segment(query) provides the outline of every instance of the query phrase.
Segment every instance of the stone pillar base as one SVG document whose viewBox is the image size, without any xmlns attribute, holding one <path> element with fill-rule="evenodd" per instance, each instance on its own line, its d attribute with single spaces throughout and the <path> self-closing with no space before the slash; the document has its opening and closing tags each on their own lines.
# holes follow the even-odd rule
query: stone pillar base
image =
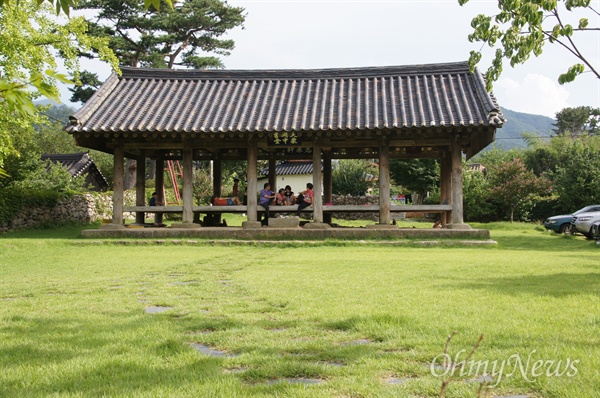
<svg viewBox="0 0 600 398">
<path fill-rule="evenodd" d="M 242 228 L 245 229 L 259 229 L 263 226 L 262 225 L 260 221 L 246 221 L 242 222 Z"/>
<path fill-rule="evenodd" d="M 332 227 L 329 225 L 330 224 L 310 222 L 312 223 L 307 223 L 302 227 L 305 229 L 311 229 L 318 230 L 329 229 Z"/>
<path fill-rule="evenodd" d="M 365 226 L 366 229 L 379 229 L 390 230 L 394 230 L 400 228 L 396 225 L 380 224 L 370 224 Z"/>
<path fill-rule="evenodd" d="M 197 224 L 188 222 L 185 222 L 181 223 L 175 223 L 171 225 L 171 228 L 190 229 L 195 229 L 202 228 L 200 224 Z"/>
<path fill-rule="evenodd" d="M 470 225 L 466 224 L 447 224 L 447 229 L 464 230 L 468 230 L 472 229 Z"/>
<path fill-rule="evenodd" d="M 299 217 L 276 218 L 272 217 L 268 219 L 268 226 L 274 228 L 298 228 L 299 226 Z"/>
<path fill-rule="evenodd" d="M 115 224 L 112 223 L 108 224 L 102 224 L 100 227 L 100 229 L 125 229 L 125 226 L 121 224 Z"/>
</svg>

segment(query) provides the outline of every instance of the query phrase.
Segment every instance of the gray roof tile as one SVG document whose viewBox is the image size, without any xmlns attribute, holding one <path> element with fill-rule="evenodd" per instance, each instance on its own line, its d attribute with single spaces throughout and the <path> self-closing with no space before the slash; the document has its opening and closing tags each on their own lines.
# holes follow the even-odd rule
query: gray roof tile
<svg viewBox="0 0 600 398">
<path fill-rule="evenodd" d="M 404 66 L 309 70 L 179 70 L 123 68 L 123 76 L 112 75 L 92 98 L 71 119 L 73 124 L 66 128 L 71 131 L 115 132 L 119 131 L 200 132 L 254 132 L 339 130 L 343 129 L 358 130 L 448 126 L 502 126 L 504 118 L 493 96 L 486 92 L 483 78 L 479 72 L 470 73 L 467 62 L 456 63 Z"/>
</svg>

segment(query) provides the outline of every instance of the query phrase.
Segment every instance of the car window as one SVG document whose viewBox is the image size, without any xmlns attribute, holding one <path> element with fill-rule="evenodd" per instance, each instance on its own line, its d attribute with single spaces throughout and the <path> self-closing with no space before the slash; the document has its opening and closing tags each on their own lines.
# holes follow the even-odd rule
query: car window
<svg viewBox="0 0 600 398">
<path fill-rule="evenodd" d="M 600 207 L 598 206 L 587 206 L 573 213 L 573 215 L 577 215 L 583 213 L 600 211 Z"/>
</svg>

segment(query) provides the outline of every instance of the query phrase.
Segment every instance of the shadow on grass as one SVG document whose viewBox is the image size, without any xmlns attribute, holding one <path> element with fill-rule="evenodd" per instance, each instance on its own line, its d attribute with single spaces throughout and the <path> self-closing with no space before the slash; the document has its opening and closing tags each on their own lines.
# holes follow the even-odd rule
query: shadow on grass
<svg viewBox="0 0 600 398">
<path fill-rule="evenodd" d="M 15 316 L 0 319 L 0 333 L 5 341 L 0 347 L 0 362 L 3 368 L 3 374 L 0 378 L 0 396 L 7 397 L 65 395 L 86 396 L 130 396 L 150 394 L 155 389 L 175 392 L 203 381 L 222 384 L 223 380 L 218 359 L 200 356 L 192 361 L 188 360 L 190 349 L 186 343 L 152 334 L 157 316 L 139 315 L 136 311 L 105 322 L 74 317 L 67 318 L 49 317 Z M 125 337 L 128 341 L 123 341 L 118 336 Z"/>
<path fill-rule="evenodd" d="M 588 250 L 593 249 L 593 241 L 585 240 L 585 238 L 577 236 L 573 237 L 567 237 L 560 235 L 548 235 L 541 233 L 538 236 L 529 234 L 505 236 L 495 236 L 492 232 L 492 238 L 498 242 L 498 248 L 502 250 L 532 250 L 557 252 L 561 251 L 584 250 Z"/>
<path fill-rule="evenodd" d="M 98 229 L 101 223 L 97 222 L 95 223 L 87 224 L 73 223 L 62 225 L 50 225 L 44 228 L 28 229 L 7 232 L 0 234 L 0 239 L 77 239 L 81 239 L 81 230 L 94 229 Z"/>
<path fill-rule="evenodd" d="M 573 274 L 563 273 L 558 274 L 546 275 L 536 275 L 508 278 L 488 278 L 479 283 L 474 283 L 470 282 L 462 285 L 452 285 L 453 288 L 494 290 L 504 294 L 512 295 L 533 294 L 542 296 L 563 297 L 571 295 L 590 294 L 597 295 L 600 290 L 600 274 L 596 273 Z"/>
</svg>

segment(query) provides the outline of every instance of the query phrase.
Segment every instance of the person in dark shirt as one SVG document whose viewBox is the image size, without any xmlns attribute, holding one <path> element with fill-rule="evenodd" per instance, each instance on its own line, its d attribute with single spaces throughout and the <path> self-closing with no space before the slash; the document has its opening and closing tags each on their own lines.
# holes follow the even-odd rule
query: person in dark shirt
<svg viewBox="0 0 600 398">
<path fill-rule="evenodd" d="M 276 196 L 272 190 L 270 185 L 268 182 L 264 184 L 264 189 L 260 191 L 260 196 L 259 203 L 265 210 L 265 216 L 262 222 L 264 225 L 268 225 L 268 220 L 270 216 L 269 205 L 270 207 L 271 203 Z"/>
</svg>

